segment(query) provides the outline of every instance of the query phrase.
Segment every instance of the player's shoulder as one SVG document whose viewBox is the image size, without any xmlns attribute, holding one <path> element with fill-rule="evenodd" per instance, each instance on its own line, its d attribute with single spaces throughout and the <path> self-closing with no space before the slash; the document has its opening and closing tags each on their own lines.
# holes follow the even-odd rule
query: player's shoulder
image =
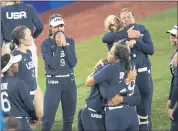
<svg viewBox="0 0 178 131">
<path fill-rule="evenodd" d="M 11 54 L 14 55 L 19 55 L 20 53 L 20 51 L 16 49 L 12 51 Z"/>
<path fill-rule="evenodd" d="M 13 77 L 13 79 L 16 84 L 17 88 L 18 88 L 22 87 L 19 85 L 24 85 L 25 83 L 23 80 L 17 77 Z"/>
<path fill-rule="evenodd" d="M 65 37 L 67 41 L 71 41 L 74 42 L 74 39 L 72 37 L 68 36 Z"/>
<path fill-rule="evenodd" d="M 134 27 L 134 29 L 139 31 L 144 32 L 146 29 L 144 25 L 135 23 L 134 24 L 130 24 L 127 26 L 126 27 L 127 30 L 131 28 L 133 25 Z"/>
<path fill-rule="evenodd" d="M 27 54 L 29 54 L 32 58 L 32 51 L 29 49 L 27 49 Z"/>
<path fill-rule="evenodd" d="M 8 83 L 16 87 L 13 88 L 18 88 L 20 83 L 24 83 L 23 82 L 20 78 L 16 77 L 10 77 L 9 75 L 8 79 Z"/>
<path fill-rule="evenodd" d="M 33 5 L 29 4 L 23 4 L 27 7 L 30 8 L 34 8 Z"/>
<path fill-rule="evenodd" d="M 178 63 L 175 68 L 175 73 L 174 73 L 177 78 L 178 76 Z"/>
<path fill-rule="evenodd" d="M 105 64 L 103 68 L 103 69 L 112 71 L 113 70 L 115 69 L 115 65 L 116 64 L 112 63 L 109 62 Z"/>
<path fill-rule="evenodd" d="M 54 39 L 53 39 L 50 37 L 49 37 L 44 40 L 42 42 L 41 46 L 51 45 L 51 43 L 55 42 Z"/>
</svg>

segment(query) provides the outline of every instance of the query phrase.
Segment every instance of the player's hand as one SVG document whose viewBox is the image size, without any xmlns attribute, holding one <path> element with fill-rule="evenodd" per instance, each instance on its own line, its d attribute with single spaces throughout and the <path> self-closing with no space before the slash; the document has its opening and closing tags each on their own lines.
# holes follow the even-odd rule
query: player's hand
<svg viewBox="0 0 178 131">
<path fill-rule="evenodd" d="M 177 56 L 178 53 L 176 53 L 173 58 L 173 65 L 175 68 L 178 64 L 178 54 Z"/>
<path fill-rule="evenodd" d="M 58 32 L 55 37 L 55 39 L 57 46 L 65 46 L 66 44 L 66 40 L 64 34 L 62 32 Z"/>
<path fill-rule="evenodd" d="M 98 67 L 99 65 L 104 66 L 105 62 L 107 62 L 107 60 L 105 59 L 100 59 L 94 67 L 94 71 L 98 70 Z"/>
<path fill-rule="evenodd" d="M 129 83 L 134 80 L 136 79 L 137 73 L 136 69 L 134 69 L 130 71 L 129 72 L 127 76 L 128 77 L 124 79 L 125 83 Z"/>
<path fill-rule="evenodd" d="M 32 129 L 36 128 L 36 126 L 41 122 L 38 120 L 31 120 L 30 123 L 30 125 Z"/>
<path fill-rule="evenodd" d="M 67 42 L 66 44 L 66 39 L 64 33 L 60 32 L 61 33 L 60 37 L 61 35 L 61 42 L 63 46 L 66 46 Z"/>
<path fill-rule="evenodd" d="M 107 102 L 108 105 L 114 105 L 121 104 L 123 101 L 123 96 L 117 95 L 115 95 L 112 99 Z"/>
<path fill-rule="evenodd" d="M 134 40 L 127 41 L 127 45 L 128 44 L 130 48 L 134 48 L 132 47 L 136 44 L 136 40 L 132 39 Z"/>
<path fill-rule="evenodd" d="M 169 105 L 170 107 L 171 100 L 168 100 L 167 103 L 166 107 L 166 111 L 170 110 L 169 109 Z"/>
<path fill-rule="evenodd" d="M 128 32 L 128 38 L 139 38 L 141 34 L 140 31 L 134 30 L 134 26 L 132 26 L 132 27 L 128 29 L 127 34 Z"/>
<path fill-rule="evenodd" d="M 173 111 L 175 110 L 171 109 L 168 109 L 168 117 L 170 120 L 174 120 L 173 115 Z"/>
</svg>

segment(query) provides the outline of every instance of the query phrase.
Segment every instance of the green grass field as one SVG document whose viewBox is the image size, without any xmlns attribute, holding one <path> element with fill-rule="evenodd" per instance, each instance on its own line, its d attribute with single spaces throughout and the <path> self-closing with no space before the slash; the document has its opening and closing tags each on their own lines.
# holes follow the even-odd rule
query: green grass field
<svg viewBox="0 0 178 131">
<path fill-rule="evenodd" d="M 165 33 L 170 28 L 177 23 L 177 9 L 175 8 L 165 12 L 157 14 L 153 16 L 138 22 L 144 25 L 150 31 L 155 48 L 155 52 L 153 56 L 150 57 L 152 62 L 152 72 L 154 84 L 154 91 L 152 109 L 152 116 L 153 128 L 154 130 L 169 129 L 170 123 L 167 117 L 167 114 L 165 108 L 169 91 L 171 77 L 168 66 L 169 58 L 174 48 L 170 46 L 169 41 L 169 35 Z M 76 51 L 78 59 L 78 63 L 75 69 L 75 73 L 76 81 L 78 88 L 78 96 L 77 107 L 74 124 L 73 125 L 74 129 L 77 130 L 77 120 L 78 110 L 85 106 L 85 100 L 88 96 L 89 88 L 84 87 L 85 80 L 90 72 L 92 71 L 94 66 L 99 59 L 105 57 L 107 52 L 107 48 L 101 41 L 102 35 L 100 35 L 87 40 L 76 44 Z M 44 65 L 44 63 L 40 56 L 39 58 L 39 78 L 38 78 L 40 86 L 44 93 L 45 89 Z M 59 106 L 58 113 L 57 111 L 55 122 L 53 126 L 53 130 L 57 130 L 61 129 L 62 120 L 61 122 L 62 115 L 61 110 L 61 106 Z M 38 128 L 40 128 L 40 124 Z"/>
</svg>

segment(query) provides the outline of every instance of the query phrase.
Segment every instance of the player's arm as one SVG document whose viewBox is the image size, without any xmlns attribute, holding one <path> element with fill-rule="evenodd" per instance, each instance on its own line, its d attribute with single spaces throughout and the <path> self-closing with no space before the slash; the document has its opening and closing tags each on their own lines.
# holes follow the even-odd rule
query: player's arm
<svg viewBox="0 0 178 131">
<path fill-rule="evenodd" d="M 71 45 L 67 45 L 67 43 L 64 47 L 63 45 L 64 49 L 64 51 L 68 62 L 71 67 L 75 67 L 75 66 L 77 63 L 77 59 L 75 51 L 75 43 L 73 39 L 71 37 L 70 42 L 69 44 Z"/>
<path fill-rule="evenodd" d="M 132 106 L 139 105 L 141 100 L 141 98 L 138 88 L 135 86 L 134 88 L 133 95 L 129 96 L 123 96 L 123 101 L 122 102 L 123 104 L 127 104 Z"/>
<path fill-rule="evenodd" d="M 38 120 L 37 116 L 36 115 L 35 107 L 34 106 L 31 98 L 30 95 L 29 91 L 27 89 L 26 85 L 23 81 L 19 81 L 18 85 L 17 83 L 19 93 L 20 95 L 20 97 L 25 107 L 28 112 L 28 113 L 32 120 Z"/>
<path fill-rule="evenodd" d="M 176 67 L 176 69 L 174 73 L 174 77 L 172 91 L 172 95 L 170 100 L 171 100 L 169 107 L 171 109 L 173 109 L 178 99 L 178 67 Z"/>
<path fill-rule="evenodd" d="M 29 9 L 30 15 L 31 13 L 33 23 L 35 27 L 35 30 L 33 34 L 33 38 L 36 39 L 40 34 L 43 30 L 44 28 L 43 22 L 42 21 L 36 10 L 33 8 L 34 7 L 29 5 L 28 7 Z"/>
<path fill-rule="evenodd" d="M 61 60 L 60 58 L 60 54 L 62 50 L 62 46 L 57 46 L 56 50 L 53 52 L 51 48 L 51 43 L 54 42 L 54 43 L 56 42 L 52 39 L 48 40 L 50 39 L 43 41 L 42 45 L 41 43 L 41 48 L 42 56 L 45 62 L 45 65 L 50 68 L 54 70 L 58 68 L 59 68 L 60 60 Z"/>
<path fill-rule="evenodd" d="M 128 37 L 126 30 L 121 30 L 123 31 L 115 32 L 109 32 L 105 34 L 104 35 L 102 39 L 102 42 L 105 43 L 113 43 L 119 40 L 120 40 L 124 39 Z"/>
<path fill-rule="evenodd" d="M 172 86 L 174 78 L 172 77 L 170 89 L 169 93 L 168 100 L 171 100 L 172 94 L 172 92 L 173 86 Z"/>
<path fill-rule="evenodd" d="M 109 32 L 104 35 L 102 39 L 102 42 L 105 43 L 113 43 L 120 40 L 127 38 L 138 38 L 140 35 L 140 31 L 134 30 L 133 31 L 134 27 L 133 25 L 132 27 L 131 27 L 127 30 L 128 29 L 124 29 L 118 32 Z"/>
<path fill-rule="evenodd" d="M 114 67 L 113 69 L 112 65 L 107 65 L 105 66 L 100 70 L 94 74 L 93 73 L 89 75 L 86 81 L 85 85 L 88 87 L 90 87 L 96 84 L 98 84 L 102 82 L 111 80 L 112 78 L 112 76 L 115 72 Z"/>
<path fill-rule="evenodd" d="M 154 48 L 150 33 L 149 32 L 149 31 L 145 29 L 145 31 L 143 33 L 143 38 L 139 38 L 135 39 L 136 41 L 136 45 L 140 47 L 138 48 L 144 53 L 149 55 L 153 55 L 154 51 Z"/>
</svg>

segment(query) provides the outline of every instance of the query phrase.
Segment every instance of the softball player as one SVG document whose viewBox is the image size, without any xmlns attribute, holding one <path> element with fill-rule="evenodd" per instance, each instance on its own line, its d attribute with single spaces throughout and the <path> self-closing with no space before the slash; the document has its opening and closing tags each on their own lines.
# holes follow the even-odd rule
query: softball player
<svg viewBox="0 0 178 131">
<path fill-rule="evenodd" d="M 105 108 L 105 122 L 106 130 L 138 130 L 139 125 L 137 115 L 135 109 L 134 111 L 134 107 L 129 104 L 125 104 L 124 101 L 120 103 L 123 103 L 121 104 L 116 104 L 116 105 L 110 102 L 114 96 L 121 93 L 122 90 L 125 89 L 125 82 L 123 87 L 123 85 L 124 79 L 127 75 L 131 68 L 130 67 L 129 59 L 130 55 L 128 46 L 125 44 L 120 44 L 118 45 L 114 45 L 111 49 L 111 50 L 108 54 L 107 61 L 108 59 L 109 64 L 105 66 L 99 71 L 95 74 L 92 76 L 91 74 L 87 79 L 86 84 L 87 86 L 91 86 L 94 84 L 98 84 L 104 81 L 105 81 L 109 84 L 108 89 L 104 89 L 101 94 L 105 94 L 105 96 L 102 96 L 107 100 L 107 104 Z M 128 94 L 132 96 L 134 87 L 135 87 L 134 83 L 127 88 L 131 90 L 133 90 Z M 138 97 L 139 99 L 137 99 L 136 104 L 139 104 L 140 99 L 140 97 Z M 139 95 L 139 94 L 140 93 L 136 94 Z"/>
<path fill-rule="evenodd" d="M 10 46 L 9 48 L 12 38 L 12 32 L 15 27 L 19 25 L 23 25 L 28 27 L 31 30 L 33 38 L 36 39 L 40 34 L 43 30 L 44 27 L 42 21 L 39 16 L 35 9 L 30 5 L 20 3 L 20 0 L 18 0 L 14 1 L 6 2 L 6 5 L 1 8 L 1 28 L 3 35 L 3 39 L 6 44 L 8 52 L 10 52 Z M 31 46 L 27 47 L 31 50 L 32 54 L 32 58 L 36 68 L 36 75 L 37 77 L 38 62 L 37 55 L 37 51 L 35 43 L 33 42 Z M 12 51 L 14 47 L 15 49 L 15 46 L 11 45 Z"/>
<path fill-rule="evenodd" d="M 90 130 L 105 130 L 105 122 L 104 105 L 107 98 L 107 93 L 106 89 L 109 90 L 107 82 L 103 82 L 99 84 L 97 84 L 91 87 L 90 93 L 87 99 L 86 100 L 86 104 L 85 108 L 80 110 L 78 116 L 78 127 L 79 131 Z M 115 103 L 116 101 L 118 105 L 119 104 L 122 102 L 126 104 L 133 105 L 135 105 L 135 101 L 137 103 L 138 98 L 137 96 L 118 96 L 118 95 L 113 98 L 112 99 L 112 104 L 114 100 Z M 131 81 L 135 79 L 135 72 L 131 72 L 134 74 L 129 73 L 128 77 L 125 80 L 128 84 L 130 80 Z M 102 66 L 99 66 L 98 70 L 93 73 L 95 74 L 102 69 Z M 123 86 L 127 86 L 123 83 L 122 83 L 118 86 L 122 87 Z M 121 92 L 120 95 L 123 94 L 122 95 L 126 94 L 126 90 L 123 92 Z M 110 64 L 106 62 L 105 67 L 106 65 L 106 64 Z M 120 100 L 122 99 L 123 101 Z M 126 89 L 128 88 L 124 88 Z M 102 98 L 106 98 L 104 99 Z"/>
<path fill-rule="evenodd" d="M 170 68 L 172 76 L 171 85 L 168 101 L 168 115 L 171 121 L 171 129 L 169 130 L 174 131 L 178 130 L 178 65 L 174 66 L 173 61 L 173 57 L 174 57 L 177 52 L 178 54 L 178 50 L 176 47 L 176 49 L 173 53 L 170 59 Z M 167 33 L 171 33 L 170 34 L 171 45 L 177 47 L 178 45 L 178 25 L 175 25 L 172 29 L 167 31 Z M 177 106 L 176 104 L 177 102 Z"/>
<path fill-rule="evenodd" d="M 19 72 L 16 73 L 16 76 L 23 80 L 27 85 L 29 91 L 33 101 L 35 93 L 35 92 L 37 88 L 37 85 L 35 73 L 35 67 L 33 63 L 31 55 L 32 55 L 30 50 L 27 49 L 27 47 L 31 45 L 33 42 L 33 38 L 30 30 L 25 26 L 18 26 L 13 30 L 12 35 L 12 42 L 16 44 L 19 47 L 10 53 L 14 54 L 12 55 L 19 55 L 19 53 L 22 57 L 22 59 L 19 63 Z"/>
<path fill-rule="evenodd" d="M 44 98 L 44 112 L 42 129 L 43 131 L 50 130 L 52 127 L 58 107 L 60 100 L 61 100 L 63 116 L 63 126 L 62 130 L 66 131 L 71 131 L 72 129 L 73 120 L 76 108 L 76 104 L 77 94 L 76 85 L 75 81 L 73 68 L 74 68 L 77 62 L 77 58 L 75 52 L 75 44 L 73 39 L 65 36 L 64 33 L 64 26 L 65 24 L 62 16 L 57 14 L 55 14 L 50 17 L 49 22 L 49 38 L 45 39 L 41 45 L 41 50 L 43 59 L 45 64 L 46 78 L 46 88 Z"/>
<path fill-rule="evenodd" d="M 136 84 L 139 90 L 141 97 L 141 102 L 139 106 L 137 106 L 137 113 L 139 118 L 139 122 L 140 126 L 139 125 L 140 130 L 150 130 L 152 129 L 151 116 L 151 107 L 153 91 L 153 86 L 151 74 L 151 63 L 148 57 L 148 55 L 152 55 L 154 53 L 154 49 L 150 34 L 149 33 L 142 25 L 134 24 L 135 20 L 131 12 L 127 9 L 123 9 L 119 15 L 120 18 L 125 25 L 125 28 L 122 30 L 127 30 L 114 33 L 116 32 L 112 32 L 112 34 L 109 32 L 105 34 L 103 40 L 105 40 L 104 43 L 113 43 L 118 40 L 123 41 L 128 41 L 128 45 L 130 46 L 131 50 L 131 57 L 134 62 L 136 66 L 137 71 Z M 135 29 L 140 31 L 141 34 L 139 38 L 131 39 L 126 38 L 122 39 L 118 38 L 122 32 L 126 32 L 128 29 L 133 26 L 133 24 Z"/>
<path fill-rule="evenodd" d="M 23 59 L 21 55 L 13 56 L 9 54 L 6 54 L 1 57 L 1 72 L 3 73 L 3 77 L 1 79 L 1 105 L 2 109 L 4 112 L 6 117 L 11 116 L 15 117 L 20 120 L 22 130 L 26 130 L 30 131 L 31 130 L 30 123 L 33 123 L 37 122 L 38 118 L 37 118 L 35 109 L 32 102 L 28 91 L 26 85 L 22 80 L 15 76 L 19 69 L 18 66 L 18 62 Z"/>
<path fill-rule="evenodd" d="M 10 52 L 10 48 L 12 51 L 16 47 L 13 42 L 11 45 L 12 36 L 12 32 L 15 27 L 19 25 L 23 25 L 27 27 L 31 30 L 33 39 L 35 39 L 40 35 L 43 30 L 44 26 L 41 19 L 35 9 L 31 5 L 20 3 L 20 0 L 16 0 L 14 1 L 9 1 L 8 3 L 7 1 L 5 6 L 1 8 L 1 28 L 4 42 L 7 47 L 7 48 L 6 52 Z M 34 99 L 35 105 L 37 109 L 39 114 L 42 118 L 43 112 L 43 97 L 42 92 L 37 82 L 37 88 Z M 36 45 L 35 45 L 34 41 L 28 47 L 28 48 L 31 52 L 32 56 L 32 60 L 34 65 L 36 69 L 35 70 L 36 80 L 38 76 L 38 61 Z"/>
</svg>

